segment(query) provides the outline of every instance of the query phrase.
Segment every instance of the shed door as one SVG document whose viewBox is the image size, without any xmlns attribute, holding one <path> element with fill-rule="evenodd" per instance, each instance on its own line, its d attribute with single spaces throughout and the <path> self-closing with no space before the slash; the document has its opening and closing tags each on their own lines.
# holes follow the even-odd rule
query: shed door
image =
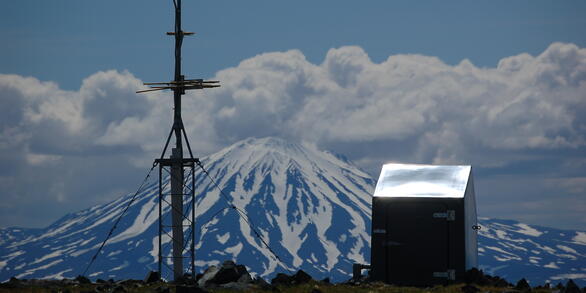
<svg viewBox="0 0 586 293">
<path fill-rule="evenodd" d="M 438 273 L 445 273 L 448 269 L 449 249 L 448 236 L 448 222 L 446 218 L 434 216 L 434 214 L 446 212 L 446 205 L 436 202 L 423 203 L 403 202 L 394 202 L 388 206 L 386 217 L 386 239 L 385 243 L 387 255 L 387 281 L 394 284 L 426 285 L 442 283 L 446 278 L 436 277 Z"/>
</svg>

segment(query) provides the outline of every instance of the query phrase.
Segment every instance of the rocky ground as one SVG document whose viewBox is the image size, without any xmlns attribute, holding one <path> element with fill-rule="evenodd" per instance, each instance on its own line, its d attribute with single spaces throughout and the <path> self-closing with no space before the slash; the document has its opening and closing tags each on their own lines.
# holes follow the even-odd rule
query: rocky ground
<svg viewBox="0 0 586 293">
<path fill-rule="evenodd" d="M 8 281 L 0 284 L 0 292 L 72 292 L 154 292 L 158 293 L 185 292 L 201 293 L 210 292 L 263 292 L 304 293 L 365 292 L 363 293 L 390 292 L 422 293 L 426 292 L 441 293 L 479 293 L 490 292 L 509 293 L 518 292 L 557 293 L 586 293 L 586 288 L 580 288 L 571 280 L 564 285 L 560 283 L 554 287 L 546 286 L 531 287 L 524 279 L 518 281 L 515 285 L 511 284 L 500 278 L 487 275 L 480 271 L 474 269 L 467 272 L 466 276 L 456 284 L 424 288 L 404 287 L 398 287 L 378 282 L 370 282 L 367 277 L 336 284 L 331 284 L 328 279 L 320 280 L 315 280 L 309 275 L 301 270 L 291 275 L 279 274 L 269 283 L 261 278 L 252 278 L 245 266 L 236 264 L 231 261 L 226 261 L 220 266 L 212 266 L 194 279 L 187 275 L 182 279 L 176 282 L 163 282 L 157 272 L 151 272 L 142 280 L 103 280 L 99 279 L 94 282 L 82 276 L 72 279 L 52 280 L 20 279 L 12 278 Z"/>
</svg>

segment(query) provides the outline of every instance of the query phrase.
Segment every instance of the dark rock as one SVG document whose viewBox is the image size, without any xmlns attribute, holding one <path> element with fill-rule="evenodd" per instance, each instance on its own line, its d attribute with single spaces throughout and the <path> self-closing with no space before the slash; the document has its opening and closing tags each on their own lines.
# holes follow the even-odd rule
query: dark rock
<svg viewBox="0 0 586 293">
<path fill-rule="evenodd" d="M 97 279 L 96 282 L 98 284 L 102 284 L 106 283 L 106 281 L 102 279 Z"/>
<path fill-rule="evenodd" d="M 209 282 L 219 285 L 238 281 L 240 275 L 238 269 L 236 265 L 233 261 L 227 260 L 222 265 L 217 273 Z"/>
<path fill-rule="evenodd" d="M 239 283 L 249 284 L 252 283 L 252 278 L 248 272 L 245 272 L 247 273 L 241 275 L 237 281 Z"/>
<path fill-rule="evenodd" d="M 326 284 L 331 284 L 330 279 L 331 278 L 327 277 L 323 279 L 319 282 Z"/>
<path fill-rule="evenodd" d="M 221 268 L 218 272 L 210 282 L 220 285 L 232 282 L 236 282 L 239 278 L 240 277 L 238 273 L 235 268 L 231 268 L 227 269 Z"/>
<path fill-rule="evenodd" d="M 210 280 L 214 278 L 217 273 L 218 273 L 220 269 L 216 266 L 212 265 L 206 269 L 202 276 L 198 281 L 197 283 L 199 287 L 205 287 Z"/>
<path fill-rule="evenodd" d="M 295 284 L 304 284 L 309 282 L 312 280 L 313 280 L 311 276 L 303 271 L 304 270 L 300 270 L 292 277 Z"/>
<path fill-rule="evenodd" d="M 324 293 L 318 288 L 314 288 L 309 292 L 312 293 Z"/>
<path fill-rule="evenodd" d="M 1 286 L 0 284 L 1 288 L 5 288 L 12 289 L 22 287 L 23 285 L 22 281 L 14 277 L 11 277 L 8 282 L 2 283 Z"/>
<path fill-rule="evenodd" d="M 493 276 L 487 275 L 486 276 L 487 280 L 488 278 L 488 284 L 486 285 L 490 286 L 502 288 L 511 287 L 512 285 L 505 280 L 497 276 L 491 277 Z"/>
<path fill-rule="evenodd" d="M 223 284 L 234 283 L 248 284 L 252 282 L 252 278 L 244 265 L 237 265 L 232 261 L 228 260 L 223 263 L 221 267 L 217 267 L 213 266 L 209 267 L 199 279 L 198 283 L 200 287 L 218 286 Z"/>
<path fill-rule="evenodd" d="M 222 267 L 222 268 L 231 269 L 229 268 L 234 268 L 236 267 L 236 263 L 234 261 L 230 260 L 227 260 L 223 262 Z"/>
<path fill-rule="evenodd" d="M 244 265 L 237 265 L 236 267 L 236 271 L 237 269 L 239 276 L 240 274 L 239 281 L 242 277 L 243 280 L 241 281 L 245 281 L 248 280 L 249 284 L 252 280 L 252 276 L 251 278 L 250 274 Z"/>
<path fill-rule="evenodd" d="M 514 289 L 525 292 L 530 292 L 531 290 L 531 286 L 530 286 L 525 278 L 521 278 L 523 279 L 519 280 L 514 288 Z"/>
<path fill-rule="evenodd" d="M 293 278 L 290 276 L 286 274 L 282 273 L 277 273 L 277 275 L 271 280 L 271 284 L 274 285 L 283 285 L 288 286 L 292 284 L 293 282 Z"/>
<path fill-rule="evenodd" d="M 74 286 L 80 284 L 82 284 L 81 283 L 75 280 L 71 280 L 71 279 L 64 278 L 59 281 L 61 286 Z M 91 284 L 91 281 L 90 282 Z"/>
<path fill-rule="evenodd" d="M 78 275 L 75 279 L 75 281 L 79 282 L 79 284 L 91 284 L 91 282 L 88 278 L 84 276 Z"/>
<path fill-rule="evenodd" d="M 468 284 L 465 284 L 461 289 L 462 292 L 465 293 L 476 293 L 480 291 L 480 289 L 472 285 Z"/>
<path fill-rule="evenodd" d="M 282 273 L 278 273 L 275 278 L 272 279 L 271 282 L 272 285 L 283 285 L 287 286 L 299 284 L 304 284 L 309 282 L 313 280 L 311 276 L 306 273 L 302 270 L 300 270 L 297 272 L 292 276 Z"/>
<path fill-rule="evenodd" d="M 256 278 L 251 282 L 256 285 L 261 289 L 266 291 L 275 289 L 277 288 L 267 282 L 262 278 Z"/>
<path fill-rule="evenodd" d="M 581 290 L 580 289 L 574 282 L 571 278 L 566 284 L 565 289 L 563 292 L 564 293 L 580 293 Z"/>
<path fill-rule="evenodd" d="M 161 277 L 159 273 L 160 272 L 153 271 L 149 271 L 145 277 L 143 282 L 147 284 L 148 284 L 160 281 Z"/>
<path fill-rule="evenodd" d="M 189 273 L 185 273 L 183 276 L 174 281 L 175 284 L 186 285 L 194 286 L 196 283 L 195 281 Z"/>
</svg>

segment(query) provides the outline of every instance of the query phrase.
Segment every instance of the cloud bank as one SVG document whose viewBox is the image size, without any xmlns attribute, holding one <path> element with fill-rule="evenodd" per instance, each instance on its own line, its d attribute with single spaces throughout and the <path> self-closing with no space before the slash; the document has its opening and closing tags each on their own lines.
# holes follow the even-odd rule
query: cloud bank
<svg viewBox="0 0 586 293">
<path fill-rule="evenodd" d="M 446 164 L 473 164 L 482 176 L 479 180 L 481 211 L 498 216 L 503 199 L 516 194 L 518 211 L 507 211 L 509 218 L 534 219 L 551 208 L 558 212 L 567 211 L 566 223 L 586 223 L 586 201 L 581 191 L 585 190 L 586 150 L 586 49 L 570 44 L 554 43 L 538 56 L 523 54 L 502 59 L 496 68 L 478 68 L 466 59 L 455 65 L 449 65 L 434 57 L 415 55 L 393 55 L 381 63 L 373 63 L 363 48 L 351 46 L 331 49 L 319 65 L 308 62 L 302 52 L 295 50 L 262 54 L 243 61 L 236 67 L 219 71 L 215 78 L 222 82 L 221 88 L 189 93 L 184 97 L 184 121 L 194 152 L 204 155 L 246 137 L 278 136 L 297 141 L 304 141 L 345 154 L 376 176 L 381 164 L 388 161 Z M 59 202 L 79 207 L 110 198 L 122 190 L 131 191 L 128 180 L 134 178 L 158 156 L 171 125 L 172 111 L 172 93 L 134 94 L 136 90 L 144 88 L 141 81 L 128 72 L 105 71 L 86 78 L 78 91 L 63 91 L 55 83 L 14 75 L 0 75 L 0 104 L 3 114 L 0 118 L 0 161 L 4 167 L 0 173 L 0 189 L 7 202 L 1 209 L 39 202 Z M 7 222 L 12 222 L 19 217 L 15 208 Z"/>
</svg>

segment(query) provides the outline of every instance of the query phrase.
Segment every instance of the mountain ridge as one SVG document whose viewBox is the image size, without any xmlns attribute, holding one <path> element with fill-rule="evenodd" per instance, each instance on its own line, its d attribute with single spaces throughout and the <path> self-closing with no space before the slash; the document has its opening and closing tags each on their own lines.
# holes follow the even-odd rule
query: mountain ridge
<svg viewBox="0 0 586 293">
<path fill-rule="evenodd" d="M 314 146 L 290 143 L 278 138 L 248 138 L 201 159 L 205 167 L 235 205 L 246 212 L 263 237 L 284 262 L 277 261 L 251 231 L 247 224 L 228 208 L 215 186 L 200 172 L 196 172 L 196 266 L 198 271 L 229 258 L 246 265 L 253 274 L 267 278 L 277 273 L 301 268 L 317 278 L 330 277 L 334 281 L 342 281 L 350 277 L 352 263 L 368 263 L 370 259 L 370 200 L 376 182 L 367 174 L 339 155 L 319 150 Z M 15 276 L 19 278 L 52 278 L 73 277 L 80 273 L 103 240 L 113 222 L 133 196 L 129 194 L 110 202 L 66 215 L 44 229 L 6 228 L 0 230 L 0 281 Z M 508 278 L 511 283 L 519 276 L 514 270 L 530 271 L 530 281 L 546 280 L 563 275 L 574 276 L 578 282 L 586 282 L 586 242 L 573 241 L 569 234 L 579 237 L 581 232 L 525 225 L 521 223 L 495 219 L 481 219 L 480 246 L 485 251 L 479 251 L 481 269 Z M 140 193 L 94 265 L 90 278 L 142 278 L 148 270 L 156 270 L 158 233 L 157 181 L 149 181 L 144 191 Z M 548 272 L 535 272 L 526 269 L 534 267 Z M 163 245 L 169 245 L 170 238 L 162 237 Z M 556 238 L 545 238 L 556 233 Z"/>
</svg>

